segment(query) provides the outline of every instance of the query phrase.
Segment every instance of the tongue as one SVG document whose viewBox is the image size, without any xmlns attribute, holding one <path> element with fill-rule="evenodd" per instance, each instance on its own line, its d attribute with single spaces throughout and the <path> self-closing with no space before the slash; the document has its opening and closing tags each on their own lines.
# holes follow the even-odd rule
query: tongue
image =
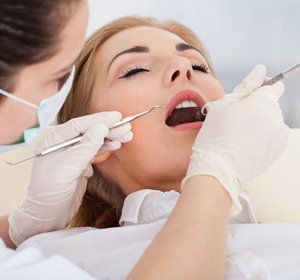
<svg viewBox="0 0 300 280">
<path fill-rule="evenodd" d="M 172 114 L 168 117 L 165 123 L 166 123 L 166 125 L 173 127 L 177 125 L 185 123 L 201 121 L 201 122 L 205 120 L 205 115 L 202 115 L 201 112 L 201 108 L 199 107 L 190 107 L 188 108 L 182 108 L 173 110 Z"/>
</svg>

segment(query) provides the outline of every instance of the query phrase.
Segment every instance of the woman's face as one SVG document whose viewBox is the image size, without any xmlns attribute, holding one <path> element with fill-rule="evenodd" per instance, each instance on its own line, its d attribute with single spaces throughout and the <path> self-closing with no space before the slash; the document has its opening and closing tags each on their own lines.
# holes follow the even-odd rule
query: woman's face
<svg viewBox="0 0 300 280">
<path fill-rule="evenodd" d="M 199 122 L 173 127 L 166 125 L 166 115 L 175 106 L 182 101 L 193 101 L 197 104 L 221 98 L 224 94 L 222 86 L 209 72 L 205 72 L 208 65 L 201 53 L 188 45 L 180 38 L 174 34 L 157 28 L 145 27 L 137 27 L 119 33 L 108 40 L 99 51 L 97 58 L 97 63 L 96 79 L 92 99 L 92 112 L 117 110 L 121 112 L 124 117 L 149 109 L 154 105 L 165 105 L 167 109 L 157 109 L 149 114 L 132 122 L 133 140 L 114 152 L 110 158 L 103 163 L 98 163 L 97 166 L 106 177 L 112 178 L 118 183 L 126 194 L 144 188 L 150 188 L 163 190 L 180 189 L 180 183 L 186 173 L 192 146 L 201 126 Z"/>
<path fill-rule="evenodd" d="M 81 0 L 71 18 L 59 36 L 60 42 L 59 51 L 49 59 L 45 61 L 23 68 L 16 78 L 16 85 L 13 94 L 18 97 L 37 105 L 44 99 L 49 97 L 55 94 L 59 88 L 60 84 L 68 74 L 79 54 L 84 43 L 89 14 L 87 0 Z M 20 139 L 25 129 L 36 125 L 38 121 L 37 118 L 37 110 L 8 98 L 2 97 L 0 109 L 0 127 L 8 128 L 1 131 L 0 140 L 0 145 L 14 143 Z"/>
</svg>

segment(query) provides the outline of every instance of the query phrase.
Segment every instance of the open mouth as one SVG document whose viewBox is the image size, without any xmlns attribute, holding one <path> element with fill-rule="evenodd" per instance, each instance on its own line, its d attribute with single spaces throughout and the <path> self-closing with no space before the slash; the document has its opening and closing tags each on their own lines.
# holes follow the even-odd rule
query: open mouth
<svg viewBox="0 0 300 280">
<path fill-rule="evenodd" d="M 172 99 L 168 106 L 166 118 L 165 122 L 167 126 L 174 127 L 179 126 L 179 125 L 192 123 L 199 122 L 203 122 L 206 116 L 201 113 L 201 109 L 205 104 L 205 102 L 201 96 L 197 93 L 189 90 L 190 91 L 182 91 L 176 94 Z"/>
</svg>

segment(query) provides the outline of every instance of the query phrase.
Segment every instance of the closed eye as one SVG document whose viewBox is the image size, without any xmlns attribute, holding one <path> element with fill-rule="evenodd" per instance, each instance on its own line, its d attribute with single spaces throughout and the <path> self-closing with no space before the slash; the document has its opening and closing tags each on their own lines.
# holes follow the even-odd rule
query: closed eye
<svg viewBox="0 0 300 280">
<path fill-rule="evenodd" d="M 202 63 L 203 64 L 193 64 L 192 66 L 193 70 L 199 71 L 205 73 L 209 73 L 209 69 L 207 65 L 206 67 L 206 65 Z"/>
<path fill-rule="evenodd" d="M 150 71 L 141 67 L 135 67 L 133 68 L 129 68 L 125 70 L 121 77 L 118 78 L 121 79 L 130 78 L 138 74 L 139 73 L 144 72 L 148 72 Z"/>
<path fill-rule="evenodd" d="M 125 70 L 121 77 L 119 77 L 119 79 L 123 79 L 130 78 L 138 74 L 138 73 L 145 72 L 149 72 L 149 70 L 141 67 L 133 67 L 135 68 L 131 68 L 125 69 Z M 204 64 L 193 64 L 192 66 L 193 70 L 199 71 L 205 73 L 209 73 L 209 68 Z"/>
<path fill-rule="evenodd" d="M 56 80 L 56 81 L 58 85 L 58 91 L 61 89 L 68 79 L 70 77 L 71 73 L 72 72 L 68 72 L 68 73 Z"/>
</svg>

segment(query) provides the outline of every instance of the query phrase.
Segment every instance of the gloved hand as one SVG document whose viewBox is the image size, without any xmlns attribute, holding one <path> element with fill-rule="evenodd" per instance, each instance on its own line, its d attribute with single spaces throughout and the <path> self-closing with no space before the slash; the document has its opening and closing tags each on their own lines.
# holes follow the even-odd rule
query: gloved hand
<svg viewBox="0 0 300 280">
<path fill-rule="evenodd" d="M 19 205 L 13 209 L 9 216 L 9 233 L 13 242 L 18 245 L 28 238 L 36 234 L 65 228 L 76 214 L 80 205 L 86 189 L 88 179 L 92 176 L 93 172 L 91 162 L 95 156 L 100 151 L 111 151 L 120 148 L 121 143 L 125 143 L 131 140 L 133 136 L 130 123 L 108 131 L 112 126 L 122 119 L 120 112 L 103 112 L 70 120 L 64 124 L 57 126 L 46 138 L 36 145 L 36 152 L 42 151 L 43 149 L 62 142 L 83 134 L 83 139 L 81 143 L 45 156 L 35 158 L 33 166 L 31 179 L 26 199 Z M 104 140 L 106 139 L 112 140 L 109 142 Z"/>
<path fill-rule="evenodd" d="M 241 206 L 238 199 L 238 194 L 242 187 L 245 187 L 249 182 L 262 173 L 276 160 L 277 160 L 286 146 L 290 129 L 285 125 L 280 107 L 278 103 L 278 98 L 284 93 L 284 87 L 283 83 L 279 82 L 271 86 L 261 86 L 266 79 L 266 70 L 264 66 L 258 65 L 234 91 L 232 94 L 225 95 L 222 99 L 209 103 L 206 119 L 194 143 L 187 174 L 182 183 L 182 189 L 186 184 L 187 180 L 194 175 L 206 174 L 216 177 L 228 192 L 233 201 L 233 205 L 231 213 L 232 217 L 241 211 Z"/>
</svg>

